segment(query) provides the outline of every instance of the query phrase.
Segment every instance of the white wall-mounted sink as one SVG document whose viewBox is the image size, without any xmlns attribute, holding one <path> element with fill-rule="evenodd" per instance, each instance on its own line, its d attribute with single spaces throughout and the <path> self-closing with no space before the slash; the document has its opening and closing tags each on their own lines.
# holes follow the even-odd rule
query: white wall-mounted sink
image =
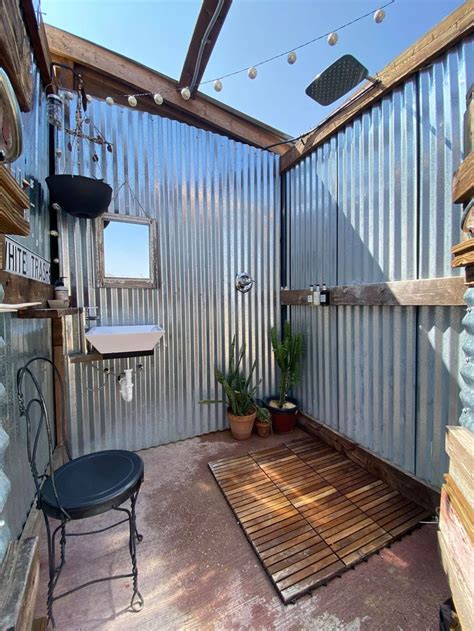
<svg viewBox="0 0 474 631">
<path fill-rule="evenodd" d="M 157 325 L 131 325 L 129 326 L 97 326 L 92 328 L 86 332 L 85 337 L 94 347 L 100 354 L 131 353 L 152 351 L 155 346 L 164 333 L 164 329 Z"/>
</svg>

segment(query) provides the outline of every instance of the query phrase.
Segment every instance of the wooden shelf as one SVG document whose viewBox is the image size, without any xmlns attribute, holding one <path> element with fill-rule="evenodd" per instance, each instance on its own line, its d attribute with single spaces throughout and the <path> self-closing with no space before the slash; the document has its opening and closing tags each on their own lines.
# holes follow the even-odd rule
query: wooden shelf
<svg viewBox="0 0 474 631">
<path fill-rule="evenodd" d="M 21 187 L 16 181 L 9 171 L 2 165 L 0 168 L 0 233 L 7 234 L 25 236 L 29 235 L 30 231 L 30 227 L 29 223 L 24 216 L 24 211 L 30 207 L 30 200 Z"/>
<path fill-rule="evenodd" d="M 30 319 L 35 318 L 42 319 L 61 318 L 70 315 L 76 315 L 82 313 L 83 309 L 80 307 L 74 307 L 51 309 L 53 308 L 43 308 L 38 308 L 26 309 L 18 312 L 18 317 L 24 319 Z"/>
<path fill-rule="evenodd" d="M 100 361 L 118 359 L 123 359 L 136 358 L 154 355 L 154 350 L 150 351 L 147 351 L 119 353 L 103 354 L 94 351 L 84 354 L 78 353 L 70 354 L 69 359 L 71 363 L 90 363 L 96 361 Z"/>
<path fill-rule="evenodd" d="M 453 178 L 453 203 L 464 203 L 469 202 L 474 195 L 474 152 L 471 152 L 460 165 Z"/>
</svg>

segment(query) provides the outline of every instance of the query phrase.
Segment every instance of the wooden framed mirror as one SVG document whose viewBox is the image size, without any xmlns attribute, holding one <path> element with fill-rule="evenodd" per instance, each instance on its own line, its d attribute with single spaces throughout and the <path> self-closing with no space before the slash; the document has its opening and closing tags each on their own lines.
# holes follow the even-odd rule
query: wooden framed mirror
<svg viewBox="0 0 474 631">
<path fill-rule="evenodd" d="M 97 231 L 96 240 L 98 252 L 97 263 L 97 279 L 99 287 L 144 288 L 157 288 L 157 268 L 156 220 L 151 219 L 111 213 L 106 213 L 96 220 Z"/>
</svg>

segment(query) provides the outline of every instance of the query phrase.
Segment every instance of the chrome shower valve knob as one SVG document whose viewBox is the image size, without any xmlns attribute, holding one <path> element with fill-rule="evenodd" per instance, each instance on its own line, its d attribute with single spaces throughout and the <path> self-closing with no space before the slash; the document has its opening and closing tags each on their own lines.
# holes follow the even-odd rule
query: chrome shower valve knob
<svg viewBox="0 0 474 631">
<path fill-rule="evenodd" d="M 255 282 L 245 271 L 236 275 L 235 280 L 235 289 L 241 293 L 245 293 L 249 292 L 252 288 Z"/>
</svg>

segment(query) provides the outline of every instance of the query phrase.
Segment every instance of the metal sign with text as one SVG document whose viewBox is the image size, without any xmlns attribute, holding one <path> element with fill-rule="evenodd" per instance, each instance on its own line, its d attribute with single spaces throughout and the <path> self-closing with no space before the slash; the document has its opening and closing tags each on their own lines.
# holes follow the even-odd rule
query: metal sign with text
<svg viewBox="0 0 474 631">
<path fill-rule="evenodd" d="M 30 250 L 23 245 L 21 245 L 6 235 L 4 238 L 4 271 L 31 279 L 44 283 L 50 284 L 50 262 Z"/>
</svg>

